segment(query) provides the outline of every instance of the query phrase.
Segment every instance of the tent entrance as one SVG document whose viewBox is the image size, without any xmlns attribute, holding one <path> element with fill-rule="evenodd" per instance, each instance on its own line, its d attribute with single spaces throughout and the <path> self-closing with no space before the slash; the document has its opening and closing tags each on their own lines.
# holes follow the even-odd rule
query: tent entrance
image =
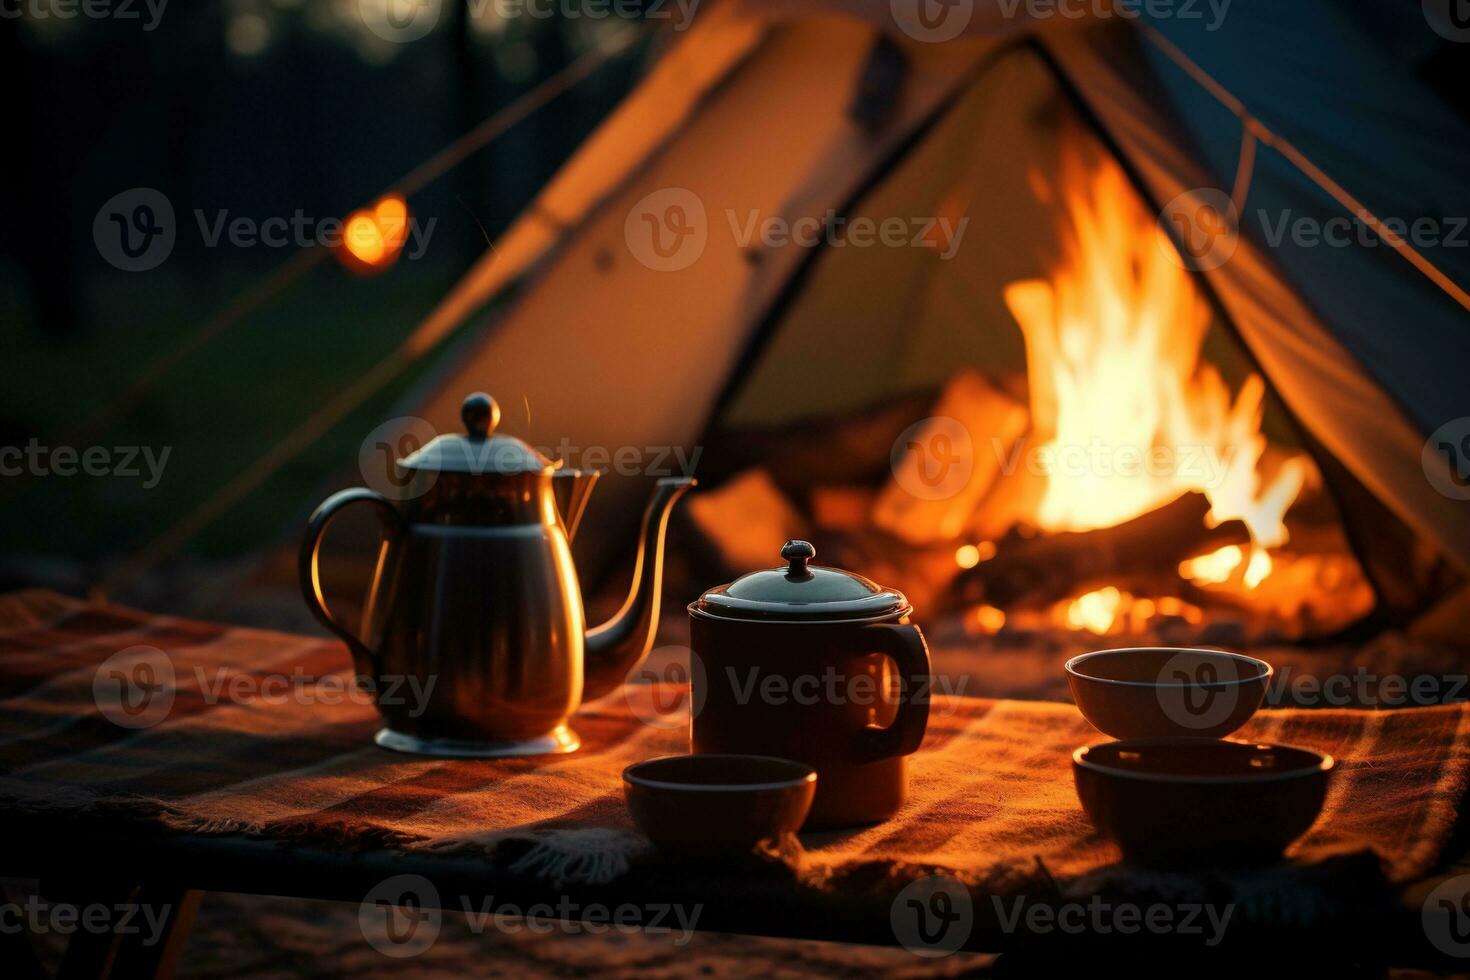
<svg viewBox="0 0 1470 980">
<path fill-rule="evenodd" d="M 1264 378 L 1219 317 L 1196 270 L 1209 255 L 1182 255 L 1118 163 L 1078 115 L 1044 59 L 1020 48 L 996 62 L 846 214 L 829 216 L 827 237 L 727 399 L 709 440 L 705 476 L 722 485 L 689 505 L 714 574 L 770 564 L 757 543 L 798 536 L 813 537 L 825 559 L 886 582 L 903 582 L 922 617 L 972 635 L 1061 630 L 1087 635 L 1246 645 L 1331 634 L 1371 613 L 1375 599 L 1319 470 Z M 753 229 L 759 215 L 728 217 Z"/>
</svg>

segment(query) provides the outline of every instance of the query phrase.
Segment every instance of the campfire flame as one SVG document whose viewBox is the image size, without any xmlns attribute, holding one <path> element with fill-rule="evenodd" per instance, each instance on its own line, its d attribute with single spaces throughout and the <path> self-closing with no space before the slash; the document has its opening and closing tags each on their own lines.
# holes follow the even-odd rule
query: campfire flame
<svg viewBox="0 0 1470 980">
<path fill-rule="evenodd" d="M 1188 272 L 1142 207 L 1119 166 L 1108 160 L 1091 167 L 1073 152 L 1063 159 L 1064 255 L 1047 280 L 1016 281 L 1004 296 L 1025 337 L 1034 435 L 1047 468 L 1046 486 L 1034 518 L 1042 530 L 1088 530 L 1116 525 L 1164 505 L 1190 490 L 1204 493 L 1212 506 L 1206 522 L 1212 527 L 1229 520 L 1242 520 L 1251 535 L 1249 558 L 1241 551 L 1231 569 L 1245 560 L 1248 588 L 1269 575 L 1272 561 L 1266 550 L 1286 543 L 1285 515 L 1310 473 L 1310 462 L 1300 455 L 1285 461 L 1266 482 L 1259 468 L 1268 443 L 1261 430 L 1265 385 L 1258 375 L 1250 375 L 1235 398 L 1217 368 L 1201 358 L 1213 312 Z M 1092 593 L 1074 615 L 1080 627 L 1091 630 L 1115 619 L 1122 598 Z M 1208 575 L 1228 560 L 1218 553 L 1198 569 Z"/>
</svg>

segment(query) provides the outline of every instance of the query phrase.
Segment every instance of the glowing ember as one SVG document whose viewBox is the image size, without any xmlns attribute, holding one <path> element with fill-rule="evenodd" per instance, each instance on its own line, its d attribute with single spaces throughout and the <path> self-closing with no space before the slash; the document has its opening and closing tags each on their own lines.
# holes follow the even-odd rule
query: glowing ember
<svg viewBox="0 0 1470 980">
<path fill-rule="evenodd" d="M 963 569 L 972 569 L 982 562 L 987 561 L 994 557 L 998 551 L 994 542 L 984 541 L 976 545 L 967 544 L 961 546 L 956 550 L 955 559 L 958 566 Z"/>
<path fill-rule="evenodd" d="M 996 607 L 988 605 L 981 605 L 975 611 L 975 620 L 978 627 L 981 632 L 988 635 L 993 635 L 999 632 L 1005 625 L 1007 618 L 1004 611 Z"/>
<path fill-rule="evenodd" d="M 1271 573 L 1273 565 L 1272 559 L 1264 550 L 1257 548 L 1253 552 L 1245 573 L 1243 581 L 1247 589 L 1255 589 Z"/>
<path fill-rule="evenodd" d="M 1253 541 L 1245 581 L 1259 583 L 1271 570 L 1266 549 L 1286 543 L 1285 515 L 1311 470 L 1305 456 L 1287 460 L 1264 487 L 1258 468 L 1268 442 L 1260 430 L 1266 385 L 1253 374 L 1234 398 L 1219 371 L 1200 356 L 1213 313 L 1187 270 L 1161 247 L 1154 221 L 1141 207 L 1120 168 L 1110 161 L 1090 170 L 1075 153 L 1066 155 L 1062 167 L 1064 205 L 1068 216 L 1062 261 L 1048 280 L 1021 281 L 1008 286 L 1004 297 L 1025 335 L 1034 433 L 1048 467 L 1046 487 L 1035 518 L 1043 530 L 1086 530 L 1116 525 L 1166 504 L 1188 490 L 1203 492 L 1210 502 L 1209 526 L 1236 519 L 1245 523 Z M 1105 621 L 1116 598 L 1096 593 L 1078 620 L 1089 630 Z"/>
<path fill-rule="evenodd" d="M 1053 621 L 1075 631 L 1085 631 L 1100 636 L 1115 634 L 1142 634 L 1156 617 L 1169 617 L 1181 619 L 1194 626 L 1202 623 L 1204 618 L 1202 609 L 1176 597 L 1167 596 L 1158 598 L 1138 597 L 1111 585 L 1056 604 L 1052 612 Z"/>
<path fill-rule="evenodd" d="M 1239 580 L 1246 590 L 1254 590 L 1273 572 L 1273 558 L 1260 548 L 1253 549 L 1247 562 L 1245 549 L 1232 544 L 1209 554 L 1192 558 L 1180 563 L 1178 571 L 1181 577 L 1201 586 L 1221 585 L 1231 581 L 1244 566 Z"/>
<path fill-rule="evenodd" d="M 1110 586 L 1081 596 L 1069 605 L 1066 612 L 1067 625 L 1074 630 L 1086 630 L 1099 635 L 1106 635 L 1112 628 L 1126 595 L 1115 587 Z"/>
<path fill-rule="evenodd" d="M 1198 585 L 1222 584 L 1229 581 L 1234 571 L 1241 566 L 1245 558 L 1244 550 L 1236 545 L 1230 545 L 1210 554 L 1192 558 L 1180 563 L 1179 572 L 1181 577 Z"/>
</svg>

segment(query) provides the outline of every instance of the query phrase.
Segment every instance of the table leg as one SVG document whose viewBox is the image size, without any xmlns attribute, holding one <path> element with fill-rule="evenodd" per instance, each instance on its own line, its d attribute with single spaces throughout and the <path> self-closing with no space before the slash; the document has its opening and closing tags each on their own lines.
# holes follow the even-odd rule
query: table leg
<svg viewBox="0 0 1470 980">
<path fill-rule="evenodd" d="M 185 947 L 193 920 L 203 893 L 173 885 L 144 885 L 124 888 L 92 889 L 88 896 L 91 902 L 103 901 L 113 908 L 127 906 L 134 910 L 127 932 L 110 931 L 100 932 L 76 931 L 68 942 L 56 977 L 60 980 L 169 980 Z M 75 890 L 68 890 L 71 895 L 80 894 Z M 155 916 L 151 921 L 145 911 Z"/>
<path fill-rule="evenodd" d="M 57 980 L 105 980 L 109 975 L 120 938 L 114 931 L 96 932 L 79 929 L 68 939 L 57 973 Z M 81 907 L 91 902 L 101 902 L 112 907 L 129 902 L 136 891 L 136 886 L 112 882 L 83 882 L 69 878 L 43 880 L 42 889 L 49 898 Z"/>
<path fill-rule="evenodd" d="M 160 935 L 154 936 L 143 930 L 122 936 L 108 980 L 172 980 L 176 966 L 186 945 L 203 892 L 172 886 L 145 886 L 139 889 L 135 900 L 140 908 L 169 909 Z"/>
<path fill-rule="evenodd" d="M 0 930 L 0 963 L 4 964 L 6 976 L 18 980 L 45 980 L 46 972 L 37 953 L 28 931 L 24 929 L 12 930 Z"/>
</svg>

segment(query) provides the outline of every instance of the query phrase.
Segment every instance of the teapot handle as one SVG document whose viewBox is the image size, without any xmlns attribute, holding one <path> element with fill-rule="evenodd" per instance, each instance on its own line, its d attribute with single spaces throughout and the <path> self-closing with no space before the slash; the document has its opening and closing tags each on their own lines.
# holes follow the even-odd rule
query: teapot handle
<svg viewBox="0 0 1470 980">
<path fill-rule="evenodd" d="M 302 594 L 308 608 L 322 625 L 346 642 L 353 656 L 359 675 L 376 676 L 375 657 L 366 644 L 338 621 L 327 608 L 321 588 L 319 565 L 319 551 L 321 540 L 331 521 L 346 506 L 361 501 L 376 506 L 388 524 L 394 531 L 402 527 L 402 517 L 387 498 L 367 488 L 353 488 L 338 492 L 327 499 L 310 516 L 299 554 L 298 572 Z"/>
<path fill-rule="evenodd" d="M 889 656 L 895 662 L 900 680 L 899 703 L 895 720 L 885 728 L 865 727 L 859 734 L 859 752 L 864 762 L 912 754 L 919 748 L 927 727 L 930 703 L 930 654 L 922 633 L 916 625 L 881 623 L 862 627 L 864 637 L 871 641 L 875 651 Z"/>
</svg>

